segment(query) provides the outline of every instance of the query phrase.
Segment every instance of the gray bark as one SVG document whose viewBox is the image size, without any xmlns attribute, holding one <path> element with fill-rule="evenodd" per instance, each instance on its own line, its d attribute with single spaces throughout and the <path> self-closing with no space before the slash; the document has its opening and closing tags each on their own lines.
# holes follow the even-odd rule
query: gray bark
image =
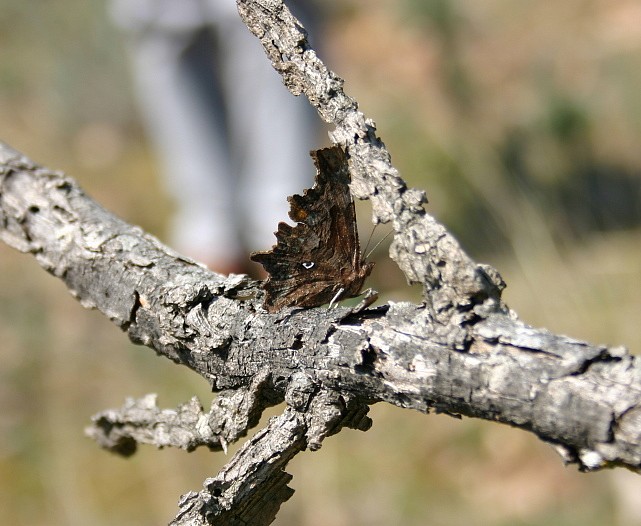
<svg viewBox="0 0 641 526">
<path fill-rule="evenodd" d="M 449 233 L 423 210 L 424 193 L 405 187 L 373 125 L 342 90 L 342 80 L 326 69 L 310 48 L 300 25 L 278 0 L 239 0 L 239 11 L 292 92 L 305 94 L 323 119 L 336 126 L 331 138 L 350 154 L 354 195 L 372 200 L 374 222 L 391 222 L 395 234 L 390 253 L 411 282 L 423 283 L 423 304 L 395 303 L 360 312 L 349 308 L 287 309 L 272 315 L 262 310 L 259 286 L 243 275 L 219 276 L 164 247 L 158 240 L 110 214 L 88 197 L 68 175 L 46 169 L 0 142 L 0 238 L 18 250 L 32 254 L 44 269 L 61 279 L 83 306 L 98 309 L 137 342 L 205 377 L 218 395 L 207 413 L 195 399 L 175 409 L 160 409 L 151 395 L 95 416 L 88 432 L 101 446 L 124 455 L 132 454 L 139 443 L 194 449 L 202 445 L 218 451 L 247 434 L 265 408 L 286 401 L 287 409 L 251 438 L 215 478 L 206 480 L 202 490 L 184 494 L 173 525 L 230 524 L 269 524 L 291 492 L 284 467 L 295 454 L 307 448 L 318 449 L 325 438 L 345 428 L 369 429 L 368 406 L 379 401 L 423 412 L 435 411 L 502 422 L 529 431 L 556 447 L 565 462 L 576 463 L 583 471 L 615 466 L 641 468 L 641 364 L 622 347 L 610 348 L 582 342 L 524 325 L 501 301 L 502 280 L 496 271 L 473 261 Z"/>
</svg>

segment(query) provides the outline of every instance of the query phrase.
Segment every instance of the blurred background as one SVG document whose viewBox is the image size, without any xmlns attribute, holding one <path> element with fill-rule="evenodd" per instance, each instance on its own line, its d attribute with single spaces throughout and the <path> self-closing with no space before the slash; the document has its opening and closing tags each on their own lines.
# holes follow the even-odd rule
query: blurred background
<svg viewBox="0 0 641 526">
<path fill-rule="evenodd" d="M 357 99 L 364 114 L 374 119 L 399 171 L 409 184 L 428 191 L 428 210 L 447 226 L 476 260 L 495 265 L 508 284 L 504 299 L 528 323 L 595 343 L 624 344 L 634 353 L 640 348 L 641 280 L 641 4 L 634 0 L 567 0 L 563 2 L 427 0 L 346 0 L 329 2 L 322 34 L 311 39 L 322 42 L 323 58 L 346 82 L 346 92 Z M 212 399 L 204 380 L 131 343 L 99 313 L 82 309 L 59 282 L 42 271 L 32 258 L 0 244 L 0 523 L 18 525 L 153 525 L 166 523 L 175 515 L 179 494 L 200 488 L 204 478 L 214 475 L 227 458 L 220 454 L 144 449 L 127 461 L 99 450 L 82 432 L 93 413 L 121 405 L 126 397 L 158 392 L 160 406 L 171 407 L 198 394 L 206 407 Z M 380 525 L 641 525 L 641 484 L 637 476 L 621 470 L 587 475 L 563 466 L 553 450 L 525 432 L 490 423 L 419 414 L 381 405 L 372 408 L 373 428 L 366 433 L 347 430 L 327 440 L 319 452 L 300 454 L 289 467 L 296 493 L 282 509 L 276 524 L 309 526 Z M 176 204 L 159 180 L 159 162 L 140 122 L 121 32 L 111 24 L 104 0 L 53 2 L 4 0 L 0 9 L 0 139 L 48 167 L 66 171 L 105 207 L 166 241 Z M 417 299 L 381 246 L 374 257 L 378 264 L 369 283 L 387 300 Z M 359 208 L 364 239 L 369 233 L 367 204 Z M 329 144 L 322 131 L 317 147 Z"/>
</svg>

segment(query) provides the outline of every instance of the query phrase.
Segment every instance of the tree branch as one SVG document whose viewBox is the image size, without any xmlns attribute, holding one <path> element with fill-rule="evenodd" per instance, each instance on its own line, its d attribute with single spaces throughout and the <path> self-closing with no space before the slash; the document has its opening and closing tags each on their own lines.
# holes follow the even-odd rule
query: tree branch
<svg viewBox="0 0 641 526">
<path fill-rule="evenodd" d="M 352 191 L 359 199 L 371 199 L 374 223 L 392 223 L 395 233 L 389 255 L 395 260 L 410 283 L 423 283 L 424 299 L 431 309 L 435 321 L 446 324 L 458 324 L 468 317 L 472 306 L 485 302 L 485 306 L 492 310 L 498 308 L 497 301 L 504 285 L 495 270 L 475 263 L 461 248 L 457 241 L 442 225 L 426 214 L 422 206 L 426 199 L 423 191 L 409 188 L 399 176 L 383 143 L 377 136 L 374 122 L 359 112 L 357 102 L 343 92 L 343 80 L 325 66 L 308 43 L 306 33 L 281 0 L 237 0 L 239 14 L 252 33 L 258 37 L 274 68 L 282 75 L 284 83 L 294 95 L 305 94 L 323 120 L 336 126 L 331 136 L 334 143 L 342 145 L 350 155 L 350 170 L 352 177 Z"/>
<path fill-rule="evenodd" d="M 202 492 L 185 494 L 175 524 L 268 524 L 291 493 L 284 467 L 299 450 L 319 448 L 323 439 L 345 427 L 368 429 L 367 405 L 381 401 L 427 413 L 432 410 L 502 422 L 532 432 L 558 449 L 565 462 L 577 463 L 581 470 L 594 470 L 609 466 L 641 467 L 641 365 L 622 348 L 596 346 L 525 325 L 501 302 L 502 281 L 497 272 L 470 259 L 447 230 L 423 211 L 423 192 L 408 189 L 396 172 L 372 122 L 359 113 L 355 102 L 342 92 L 342 81 L 322 64 L 307 43 L 300 25 L 278 0 L 239 0 L 239 9 L 248 26 L 260 38 L 273 63 L 293 91 L 305 93 L 324 119 L 336 125 L 332 137 L 349 151 L 355 195 L 372 200 L 375 222 L 392 222 L 395 234 L 391 253 L 410 281 L 424 283 L 424 305 L 397 303 L 357 313 L 351 309 L 288 309 L 269 315 L 260 306 L 260 289 L 245 276 L 220 276 L 175 253 L 144 232 L 111 215 L 83 193 L 71 177 L 43 168 L 0 143 L 0 238 L 20 251 L 31 253 L 45 269 L 61 279 L 84 306 L 98 309 L 136 341 L 204 376 L 219 395 L 207 414 L 196 400 L 173 410 L 159 410 L 153 397 L 127 402 L 122 409 L 101 412 L 88 432 L 105 447 L 121 454 L 132 454 L 138 442 L 192 449 L 201 445 L 217 450 L 245 435 L 257 422 L 264 408 L 286 401 L 287 409 L 249 440 L 217 477 L 206 481 Z"/>
</svg>

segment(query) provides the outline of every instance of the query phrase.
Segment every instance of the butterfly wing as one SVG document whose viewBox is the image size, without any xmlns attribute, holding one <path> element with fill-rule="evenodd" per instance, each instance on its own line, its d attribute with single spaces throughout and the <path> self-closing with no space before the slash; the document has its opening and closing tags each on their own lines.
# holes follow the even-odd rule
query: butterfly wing
<svg viewBox="0 0 641 526">
<path fill-rule="evenodd" d="M 294 227 L 280 222 L 276 233 L 277 244 L 271 251 L 252 253 L 251 259 L 262 264 L 269 275 L 264 287 L 266 292 L 265 306 L 268 311 L 274 312 L 285 306 L 297 305 L 303 307 L 317 306 L 330 301 L 336 280 L 332 270 L 321 264 L 316 263 L 326 257 L 327 250 L 318 233 L 301 223 Z"/>
<path fill-rule="evenodd" d="M 364 280 L 371 270 L 372 264 L 362 262 L 358 240 L 354 203 L 349 192 L 349 174 L 346 154 L 338 146 L 317 151 L 311 153 L 317 168 L 316 185 L 301 195 L 290 196 L 290 218 L 297 222 L 296 227 L 280 222 L 276 233 L 277 243 L 270 251 L 252 253 L 251 259 L 262 264 L 269 275 L 264 287 L 266 292 L 265 307 L 272 313 L 285 306 L 313 307 L 329 302 L 338 294 L 342 297 L 350 297 L 358 293 Z"/>
</svg>

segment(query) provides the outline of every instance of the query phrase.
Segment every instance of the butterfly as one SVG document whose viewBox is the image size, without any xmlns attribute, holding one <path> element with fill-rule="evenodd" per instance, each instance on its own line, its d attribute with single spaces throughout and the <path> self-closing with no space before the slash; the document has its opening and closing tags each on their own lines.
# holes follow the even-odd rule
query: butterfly
<svg viewBox="0 0 641 526">
<path fill-rule="evenodd" d="M 272 313 L 289 306 L 314 307 L 357 296 L 374 266 L 374 262 L 366 262 L 360 251 L 354 203 L 349 188 L 350 177 L 346 153 L 337 146 L 310 152 L 317 170 L 315 185 L 301 194 L 288 197 L 290 205 L 289 217 L 296 222 L 295 227 L 281 221 L 275 234 L 278 243 L 269 251 L 252 252 L 250 259 L 263 265 L 269 276 L 263 285 L 265 291 L 264 308 Z"/>
</svg>

